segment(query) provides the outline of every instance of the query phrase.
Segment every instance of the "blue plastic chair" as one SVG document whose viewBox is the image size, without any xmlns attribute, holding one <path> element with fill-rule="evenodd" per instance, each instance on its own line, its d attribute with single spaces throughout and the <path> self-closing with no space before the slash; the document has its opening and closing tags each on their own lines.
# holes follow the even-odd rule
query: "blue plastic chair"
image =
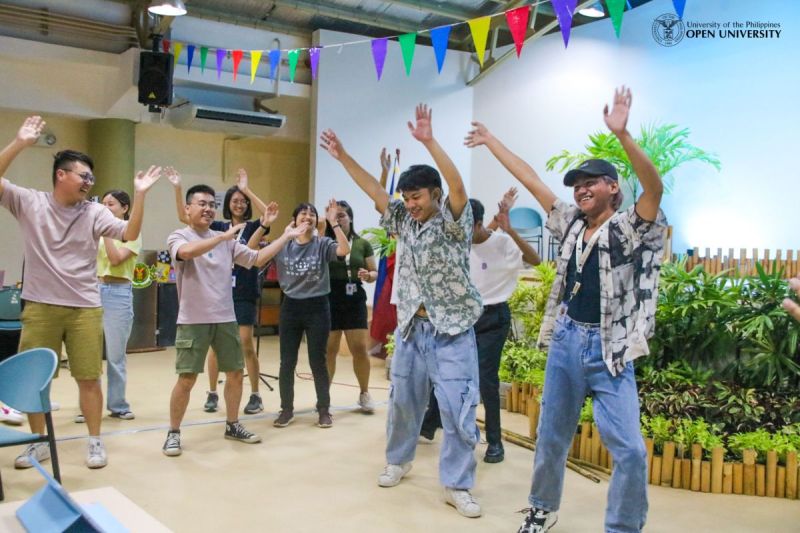
<svg viewBox="0 0 800 533">
<path fill-rule="evenodd" d="M 0 426 L 0 447 L 24 445 L 42 442 L 49 442 L 54 478 L 60 482 L 60 474 L 51 412 L 50 395 L 50 386 L 58 364 L 58 357 L 53 350 L 46 348 L 36 348 L 16 354 L 0 363 L 0 401 L 13 408 L 26 413 L 43 413 L 45 417 L 47 434 L 43 435 L 16 430 L 5 426 Z M 0 502 L 4 499 L 2 484 L 2 478 L 0 478 Z"/>
<path fill-rule="evenodd" d="M 13 287 L 2 287 L 0 290 L 0 330 L 9 331 L 17 331 L 21 330 L 21 322 L 19 321 L 21 313 L 21 291 Z"/>
<path fill-rule="evenodd" d="M 543 224 L 541 215 L 534 209 L 526 207 L 518 207 L 510 210 L 509 215 L 509 220 L 512 228 L 525 240 L 536 245 L 538 254 L 541 258 L 542 252 Z"/>
</svg>

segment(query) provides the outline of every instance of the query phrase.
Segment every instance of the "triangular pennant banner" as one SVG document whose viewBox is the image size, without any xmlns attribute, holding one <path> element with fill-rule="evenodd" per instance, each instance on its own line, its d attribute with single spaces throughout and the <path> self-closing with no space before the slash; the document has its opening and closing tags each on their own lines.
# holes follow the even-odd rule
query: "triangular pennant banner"
<svg viewBox="0 0 800 533">
<path fill-rule="evenodd" d="M 241 60 L 243 56 L 243 50 L 232 50 L 233 68 L 233 80 L 236 81 L 239 67 Z"/>
<path fill-rule="evenodd" d="M 606 0 L 606 3 L 609 13 L 617 38 L 621 37 L 620 36 L 621 27 L 626 0 Z"/>
<path fill-rule="evenodd" d="M 381 80 L 382 71 L 384 66 L 387 49 L 388 38 L 380 38 L 371 40 L 372 52 L 378 80 Z"/>
<path fill-rule="evenodd" d="M 316 79 L 321 49 L 317 47 L 313 47 L 309 49 L 309 53 L 311 66 L 311 70 L 312 80 Z"/>
<path fill-rule="evenodd" d="M 468 22 L 480 65 L 483 66 L 487 38 L 491 20 L 491 16 L 486 16 L 470 20 Z"/>
<path fill-rule="evenodd" d="M 161 43 L 162 45 L 162 51 L 165 53 L 169 53 L 170 49 L 170 40 L 166 39 L 162 39 Z"/>
<path fill-rule="evenodd" d="M 218 80 L 221 75 L 222 64 L 227 52 L 225 49 L 216 49 L 216 67 Z"/>
<path fill-rule="evenodd" d="M 280 50 L 272 50 L 269 52 L 270 70 L 270 78 L 275 79 L 277 68 L 280 62 L 281 52 Z"/>
<path fill-rule="evenodd" d="M 407 33 L 409 34 L 400 35 L 398 38 L 400 44 L 407 77 L 410 76 L 417 34 L 415 33 Z"/>
<path fill-rule="evenodd" d="M 176 65 L 178 61 L 183 45 L 181 42 L 175 42 L 173 46 L 174 56 L 173 61 L 174 59 L 174 65 Z"/>
<path fill-rule="evenodd" d="M 255 77 L 262 55 L 262 51 L 258 50 L 250 50 L 251 70 L 251 84 L 253 84 Z"/>
<path fill-rule="evenodd" d="M 530 6 L 523 6 L 506 12 L 506 17 L 508 26 L 513 38 L 516 49 L 517 55 L 519 57 L 523 46 L 527 30 L 530 11 Z"/>
<path fill-rule="evenodd" d="M 686 1 L 687 0 L 673 0 L 673 3 L 676 13 L 681 20 L 683 17 Z"/>
<path fill-rule="evenodd" d="M 437 63 L 438 72 L 441 73 L 447 50 L 451 26 L 442 26 L 444 27 L 435 28 L 430 31 L 430 35 L 434 50 Z"/>
<path fill-rule="evenodd" d="M 568 45 L 571 29 L 573 15 L 577 0 L 551 0 L 552 5 L 557 17 L 560 26 L 563 39 L 566 48 Z"/>
<path fill-rule="evenodd" d="M 201 65 L 201 74 L 205 72 L 204 71 L 206 65 L 208 50 L 208 48 L 204 46 L 205 47 L 201 47 L 200 51 Z"/>
<path fill-rule="evenodd" d="M 190 72 L 190 70 L 192 63 L 195 50 L 195 45 L 189 45 L 187 48 L 187 72 Z"/>
<path fill-rule="evenodd" d="M 299 49 L 295 49 L 288 52 L 289 68 L 289 76 L 290 82 L 294 83 L 294 79 L 300 51 Z"/>
</svg>

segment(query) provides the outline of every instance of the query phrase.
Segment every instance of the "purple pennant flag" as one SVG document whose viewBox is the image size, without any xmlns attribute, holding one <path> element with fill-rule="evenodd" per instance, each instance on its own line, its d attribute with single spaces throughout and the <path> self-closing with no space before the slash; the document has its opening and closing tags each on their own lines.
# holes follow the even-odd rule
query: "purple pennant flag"
<svg viewBox="0 0 800 533">
<path fill-rule="evenodd" d="M 192 66 L 193 57 L 195 50 L 195 45 L 189 45 L 187 49 L 187 72 L 190 72 L 191 64 Z"/>
<path fill-rule="evenodd" d="M 320 52 L 322 50 L 318 47 L 313 47 L 309 49 L 309 53 L 311 66 L 312 79 L 316 79 L 318 66 L 319 62 Z"/>
<path fill-rule="evenodd" d="M 557 17 L 561 29 L 563 40 L 567 48 L 570 35 L 573 14 L 577 4 L 577 0 L 552 0 L 551 2 Z"/>
<path fill-rule="evenodd" d="M 275 79 L 276 72 L 280 61 L 281 55 L 281 50 L 272 50 L 269 52 L 270 70 L 270 78 Z"/>
<path fill-rule="evenodd" d="M 378 39 L 373 39 L 371 43 L 374 62 L 377 74 L 377 79 L 380 81 L 387 51 L 388 38 L 380 38 Z"/>
<path fill-rule="evenodd" d="M 449 35 L 451 30 L 451 26 L 442 26 L 444 27 L 435 28 L 430 31 L 430 35 L 434 50 L 437 63 L 438 72 L 441 73 L 447 49 L 447 45 L 449 40 Z"/>
<path fill-rule="evenodd" d="M 673 3 L 676 13 L 681 20 L 683 17 L 686 1 L 687 0 L 673 0 Z"/>
<path fill-rule="evenodd" d="M 221 74 L 222 64 L 226 55 L 227 51 L 224 49 L 216 49 L 216 60 L 217 76 L 220 80 Z"/>
</svg>

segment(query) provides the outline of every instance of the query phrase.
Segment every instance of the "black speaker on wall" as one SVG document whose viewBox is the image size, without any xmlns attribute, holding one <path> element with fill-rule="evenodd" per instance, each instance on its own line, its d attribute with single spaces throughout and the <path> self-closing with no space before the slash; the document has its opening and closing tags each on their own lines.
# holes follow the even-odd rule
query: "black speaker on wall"
<svg viewBox="0 0 800 533">
<path fill-rule="evenodd" d="M 142 51 L 140 55 L 140 71 L 138 83 L 138 101 L 143 104 L 161 106 L 172 104 L 172 84 L 174 60 L 172 54 L 160 52 Z"/>
</svg>

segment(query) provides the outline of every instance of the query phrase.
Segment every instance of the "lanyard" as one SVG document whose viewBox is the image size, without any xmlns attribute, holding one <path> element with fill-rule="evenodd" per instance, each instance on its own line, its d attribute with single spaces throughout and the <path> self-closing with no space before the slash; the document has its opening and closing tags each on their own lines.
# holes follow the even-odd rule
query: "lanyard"
<svg viewBox="0 0 800 533">
<path fill-rule="evenodd" d="M 345 257 L 346 268 L 348 281 L 353 282 L 350 261 L 353 243 L 353 238 L 351 237 L 348 242 L 349 242 L 349 248 L 350 250 Z"/>
<path fill-rule="evenodd" d="M 587 228 L 587 224 L 582 228 L 577 237 L 575 252 L 575 258 L 576 272 L 575 281 L 570 296 L 570 300 L 578 293 L 581 287 L 582 271 L 585 264 L 592 250 L 598 241 L 600 234 L 610 222 L 610 217 L 593 233 L 584 249 L 584 235 Z"/>
</svg>

